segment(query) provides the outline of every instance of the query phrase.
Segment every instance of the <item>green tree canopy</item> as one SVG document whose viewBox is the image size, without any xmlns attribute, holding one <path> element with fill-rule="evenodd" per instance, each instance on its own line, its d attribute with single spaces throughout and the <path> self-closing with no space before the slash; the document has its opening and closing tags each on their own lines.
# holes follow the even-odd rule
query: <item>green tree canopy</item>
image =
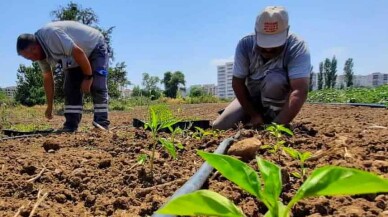
<svg viewBox="0 0 388 217">
<path fill-rule="evenodd" d="M 181 85 L 185 86 L 185 78 L 183 73 L 179 71 L 171 72 L 169 71 L 164 74 L 164 77 L 161 83 L 164 84 L 165 90 L 164 92 L 166 96 L 172 98 L 176 98 L 179 85 Z"/>
<path fill-rule="evenodd" d="M 156 76 L 152 76 L 147 73 L 143 73 L 142 76 L 143 74 L 142 84 L 144 88 L 141 91 L 142 96 L 145 96 L 151 98 L 152 100 L 157 99 L 161 97 L 162 93 L 161 89 L 158 87 L 159 81 L 160 83 L 160 78 Z"/>
<path fill-rule="evenodd" d="M 323 88 L 324 82 L 323 84 L 324 72 L 324 63 L 322 62 L 320 62 L 319 67 L 319 71 L 317 81 L 317 89 L 320 90 Z"/>
<path fill-rule="evenodd" d="M 353 80 L 354 74 L 353 67 L 354 65 L 353 60 L 354 59 L 350 58 L 346 60 L 344 67 L 344 78 L 346 86 L 346 87 L 350 87 L 353 86 Z"/>
<path fill-rule="evenodd" d="M 115 67 L 111 68 L 109 68 L 108 81 L 108 86 L 109 96 L 113 98 L 119 98 L 121 95 L 121 90 L 123 90 L 126 86 L 131 84 L 131 82 L 127 80 L 126 75 L 127 74 L 125 62 L 119 62 L 121 63 L 117 63 Z"/>
<path fill-rule="evenodd" d="M 204 91 L 203 87 L 199 86 L 192 86 L 190 89 L 189 93 L 189 97 L 198 97 L 203 96 L 208 94 Z"/>
<path fill-rule="evenodd" d="M 45 104 L 45 94 L 43 84 L 43 78 L 38 63 L 34 62 L 33 61 L 32 66 L 27 67 L 21 63 L 17 72 L 17 87 L 15 97 L 15 101 L 27 106 L 32 106 L 38 104 Z"/>
</svg>

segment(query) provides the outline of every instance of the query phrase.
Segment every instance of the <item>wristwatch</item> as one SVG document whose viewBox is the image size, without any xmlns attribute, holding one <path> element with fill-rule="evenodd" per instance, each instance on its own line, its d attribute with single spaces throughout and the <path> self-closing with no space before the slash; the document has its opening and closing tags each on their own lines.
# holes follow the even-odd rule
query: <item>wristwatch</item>
<svg viewBox="0 0 388 217">
<path fill-rule="evenodd" d="M 91 80 L 93 77 L 93 75 L 84 75 L 84 80 Z"/>
</svg>

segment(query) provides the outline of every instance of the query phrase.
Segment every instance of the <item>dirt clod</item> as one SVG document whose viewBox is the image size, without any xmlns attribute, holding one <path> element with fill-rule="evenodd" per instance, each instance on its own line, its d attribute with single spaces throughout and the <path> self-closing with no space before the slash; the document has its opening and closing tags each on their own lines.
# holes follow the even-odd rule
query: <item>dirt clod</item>
<svg viewBox="0 0 388 217">
<path fill-rule="evenodd" d="M 50 140 L 46 140 L 43 144 L 42 146 L 46 152 L 49 152 L 51 150 L 57 151 L 58 150 L 61 148 L 59 142 L 59 141 Z"/>
<path fill-rule="evenodd" d="M 248 138 L 233 144 L 228 151 L 228 154 L 241 157 L 244 161 L 248 161 L 254 159 L 256 155 L 256 152 L 259 150 L 262 143 L 261 141 L 255 138 Z"/>
</svg>

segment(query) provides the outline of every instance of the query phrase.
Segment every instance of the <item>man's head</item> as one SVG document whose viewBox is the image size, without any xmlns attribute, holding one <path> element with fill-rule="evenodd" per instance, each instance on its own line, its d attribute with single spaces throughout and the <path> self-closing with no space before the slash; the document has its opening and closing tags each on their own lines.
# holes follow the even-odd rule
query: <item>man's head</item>
<svg viewBox="0 0 388 217">
<path fill-rule="evenodd" d="M 45 59 L 45 54 L 42 48 L 38 42 L 34 34 L 21 34 L 17 39 L 17 53 L 27 59 L 34 61 L 41 60 Z"/>
<path fill-rule="evenodd" d="M 264 58 L 269 59 L 273 58 L 279 55 L 283 51 L 288 35 L 289 26 L 288 21 L 288 14 L 284 7 L 278 6 L 267 6 L 257 17 L 255 27 L 256 38 L 256 42 L 259 50 L 261 54 Z"/>
</svg>

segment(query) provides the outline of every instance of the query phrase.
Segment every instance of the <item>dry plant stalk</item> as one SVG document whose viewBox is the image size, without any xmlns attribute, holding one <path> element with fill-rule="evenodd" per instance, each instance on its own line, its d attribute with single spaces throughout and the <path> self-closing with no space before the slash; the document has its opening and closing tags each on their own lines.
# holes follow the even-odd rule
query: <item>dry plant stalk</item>
<svg viewBox="0 0 388 217">
<path fill-rule="evenodd" d="M 40 178 L 44 172 L 45 172 L 46 168 L 43 164 L 42 167 L 43 165 L 43 169 L 37 174 L 38 175 L 26 181 L 29 182 L 33 182 Z"/>
<path fill-rule="evenodd" d="M 23 209 L 24 209 L 29 206 L 30 206 L 31 202 L 31 200 L 27 205 L 27 206 L 22 205 L 20 208 L 19 206 L 19 208 L 15 214 L 14 217 L 18 217 Z"/>
<path fill-rule="evenodd" d="M 48 192 L 44 193 L 41 197 L 42 190 L 39 190 L 38 192 L 37 199 L 36 203 L 35 203 L 31 212 L 30 213 L 29 217 L 31 217 L 35 214 L 36 210 L 38 207 L 48 195 Z"/>
</svg>

